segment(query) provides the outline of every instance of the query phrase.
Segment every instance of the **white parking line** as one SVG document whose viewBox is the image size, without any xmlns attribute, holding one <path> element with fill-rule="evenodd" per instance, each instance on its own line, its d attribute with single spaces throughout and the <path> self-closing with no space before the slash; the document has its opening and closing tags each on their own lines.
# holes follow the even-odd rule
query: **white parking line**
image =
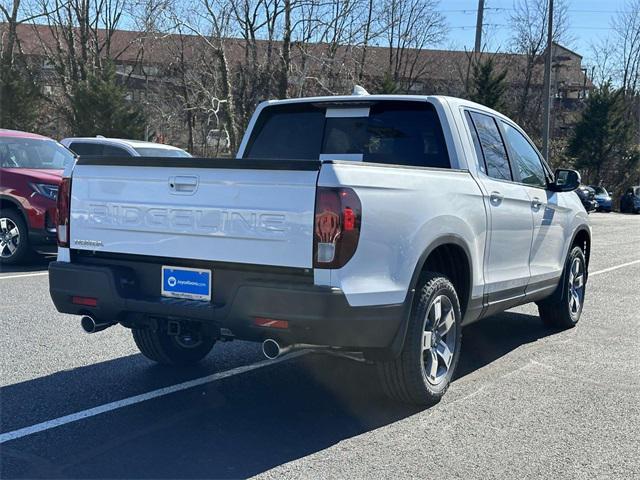
<svg viewBox="0 0 640 480">
<path fill-rule="evenodd" d="M 598 271 L 591 273 L 589 273 L 589 277 L 605 273 L 625 267 L 631 265 L 640 263 L 640 259 L 618 265 L 611 267 Z"/>
<path fill-rule="evenodd" d="M 22 274 L 14 275 L 0 276 L 0 280 L 12 279 L 17 278 L 27 277 L 40 276 L 48 275 L 48 272 L 38 272 L 36 273 Z"/>
<path fill-rule="evenodd" d="M 267 360 L 218 373 L 162 388 L 145 393 L 77 412 L 16 430 L 0 434 L 0 444 L 81 420 L 156 398 L 216 381 L 289 360 L 306 354 L 308 352 L 298 351 L 275 360 Z"/>
<path fill-rule="evenodd" d="M 621 268 L 635 264 L 640 263 L 640 259 L 636 260 L 622 264 L 604 269 L 596 272 L 589 273 L 590 276 L 598 275 L 604 273 Z M 33 273 L 13 275 L 0 276 L 0 280 L 28 277 L 48 275 L 48 272 L 36 272 L 38 273 Z"/>
</svg>

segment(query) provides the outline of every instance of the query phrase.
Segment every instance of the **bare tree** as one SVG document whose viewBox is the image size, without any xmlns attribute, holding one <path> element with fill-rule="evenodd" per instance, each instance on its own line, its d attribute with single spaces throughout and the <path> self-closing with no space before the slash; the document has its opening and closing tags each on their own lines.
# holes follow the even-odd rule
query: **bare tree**
<svg viewBox="0 0 640 480">
<path fill-rule="evenodd" d="M 410 90 L 416 80 L 422 76 L 428 67 L 422 56 L 423 50 L 433 46 L 444 39 L 447 31 L 444 17 L 438 10 L 438 0 L 385 0 L 378 5 L 378 10 L 375 16 L 381 24 L 380 30 L 385 32 L 384 36 L 388 47 L 388 75 L 397 83 L 402 83 L 402 90 Z"/>
<path fill-rule="evenodd" d="M 532 86 L 536 72 L 540 70 L 543 61 L 542 56 L 547 47 L 546 37 L 548 14 L 548 0 L 517 0 L 514 6 L 514 11 L 510 18 L 510 22 L 513 33 L 512 43 L 514 52 L 524 56 L 520 77 L 520 92 L 517 109 L 515 113 L 516 120 L 527 126 L 533 126 L 539 115 L 540 106 L 539 93 L 536 97 L 534 112 L 530 111 L 532 100 Z M 554 7 L 553 32 L 553 42 L 569 42 L 568 23 L 568 5 L 566 0 L 557 0 Z"/>
<path fill-rule="evenodd" d="M 617 70 L 618 79 L 626 95 L 637 93 L 640 85 L 640 0 L 628 0 L 624 6 L 624 10 L 619 12 L 614 18 L 612 25 L 615 35 L 615 40 L 614 63 Z"/>
</svg>

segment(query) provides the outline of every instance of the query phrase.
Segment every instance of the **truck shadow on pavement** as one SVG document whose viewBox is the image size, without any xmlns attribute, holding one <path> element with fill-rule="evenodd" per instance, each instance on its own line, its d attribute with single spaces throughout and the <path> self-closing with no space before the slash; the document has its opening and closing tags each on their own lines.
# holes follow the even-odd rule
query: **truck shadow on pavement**
<svg viewBox="0 0 640 480">
<path fill-rule="evenodd" d="M 309 355 L 239 375 L 9 442 L 2 446 L 1 478 L 239 478 L 251 476 L 331 447 L 341 441 L 393 423 L 418 413 L 420 409 L 397 404 L 385 398 L 377 386 L 376 372 L 371 367 L 325 356 Z M 211 369 L 186 373 L 150 365 L 139 354 L 64 372 L 2 388 L 2 433 L 103 403 L 99 392 L 112 388 L 110 401 L 211 373 Z M 517 348 L 553 333 L 542 327 L 538 316 L 507 312 L 466 328 L 457 378 L 463 377 L 487 365 Z M 144 389 L 134 388 L 128 386 L 141 383 Z"/>
<path fill-rule="evenodd" d="M 15 274 L 35 272 L 43 271 L 47 271 L 50 262 L 55 260 L 56 256 L 52 254 L 33 254 L 32 258 L 26 263 L 18 265 L 0 265 L 0 274 L 7 273 L 7 274 L 11 273 Z"/>
</svg>

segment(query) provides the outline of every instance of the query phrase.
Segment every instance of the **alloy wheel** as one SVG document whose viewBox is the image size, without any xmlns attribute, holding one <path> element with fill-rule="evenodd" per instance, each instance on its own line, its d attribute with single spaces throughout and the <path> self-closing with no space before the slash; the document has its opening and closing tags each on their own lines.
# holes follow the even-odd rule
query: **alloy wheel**
<svg viewBox="0 0 640 480">
<path fill-rule="evenodd" d="M 20 232 L 16 224 L 10 218 L 2 217 L 0 220 L 0 257 L 5 258 L 9 258 L 13 256 L 18 249 L 20 242 Z"/>
<path fill-rule="evenodd" d="M 426 315 L 422 340 L 422 348 L 423 372 L 428 382 L 433 385 L 438 385 L 445 379 L 450 370 L 456 347 L 456 326 L 454 309 L 451 300 L 445 295 L 438 295 L 432 302 Z"/>
<path fill-rule="evenodd" d="M 579 258 L 574 258 L 571 265 L 568 282 L 569 292 L 568 300 L 571 317 L 574 318 L 580 313 L 583 300 L 584 300 L 584 266 L 582 260 Z"/>
</svg>

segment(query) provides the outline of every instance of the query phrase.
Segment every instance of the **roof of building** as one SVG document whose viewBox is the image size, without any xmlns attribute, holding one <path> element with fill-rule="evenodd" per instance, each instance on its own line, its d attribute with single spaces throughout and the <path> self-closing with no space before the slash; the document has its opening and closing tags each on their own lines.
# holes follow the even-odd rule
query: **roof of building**
<svg viewBox="0 0 640 480">
<path fill-rule="evenodd" d="M 195 62 L 199 60 L 210 61 L 209 52 L 202 37 L 196 35 L 160 34 L 145 34 L 141 32 L 125 30 L 116 30 L 111 37 L 109 55 L 118 62 L 134 64 L 141 61 L 144 65 L 168 66 L 178 62 L 182 56 L 189 62 Z M 434 81 L 449 82 L 453 79 L 463 79 L 467 74 L 469 62 L 473 52 L 450 50 L 423 50 L 417 51 L 407 50 L 410 57 L 413 51 L 417 57 L 414 72 L 418 77 Z M 25 53 L 33 55 L 45 55 L 44 45 L 55 45 L 54 30 L 46 25 L 19 24 L 18 31 L 22 48 Z M 292 44 L 291 56 L 294 69 L 291 76 L 309 72 L 295 72 L 296 64 L 303 56 L 307 56 L 307 66 L 313 69 L 313 64 L 318 65 L 327 60 L 328 50 L 327 45 L 318 43 L 306 44 L 296 42 Z M 492 57 L 497 69 L 506 71 L 508 81 L 517 82 L 522 75 L 526 59 L 525 55 L 510 53 L 498 53 L 484 52 L 483 55 Z M 558 68 L 557 71 L 561 82 L 571 85 L 582 86 L 586 80 L 579 66 L 582 56 L 563 46 L 554 44 L 572 57 L 572 63 L 578 63 L 578 68 Z M 389 51 L 388 47 L 368 46 L 366 60 L 369 72 L 386 72 L 389 62 Z M 238 38 L 228 38 L 223 41 L 226 48 L 227 59 L 232 67 L 243 61 L 246 42 Z M 333 63 L 335 68 L 339 68 L 354 57 L 348 54 L 355 48 L 347 45 L 338 47 L 335 57 L 338 61 Z M 536 67 L 532 80 L 534 84 L 542 84 L 544 60 L 542 56 L 535 59 Z M 264 40 L 256 40 L 260 54 L 266 54 L 268 42 Z M 105 37 L 105 32 L 101 29 L 98 36 Z M 587 78 L 587 86 L 591 87 L 591 83 Z"/>
</svg>

